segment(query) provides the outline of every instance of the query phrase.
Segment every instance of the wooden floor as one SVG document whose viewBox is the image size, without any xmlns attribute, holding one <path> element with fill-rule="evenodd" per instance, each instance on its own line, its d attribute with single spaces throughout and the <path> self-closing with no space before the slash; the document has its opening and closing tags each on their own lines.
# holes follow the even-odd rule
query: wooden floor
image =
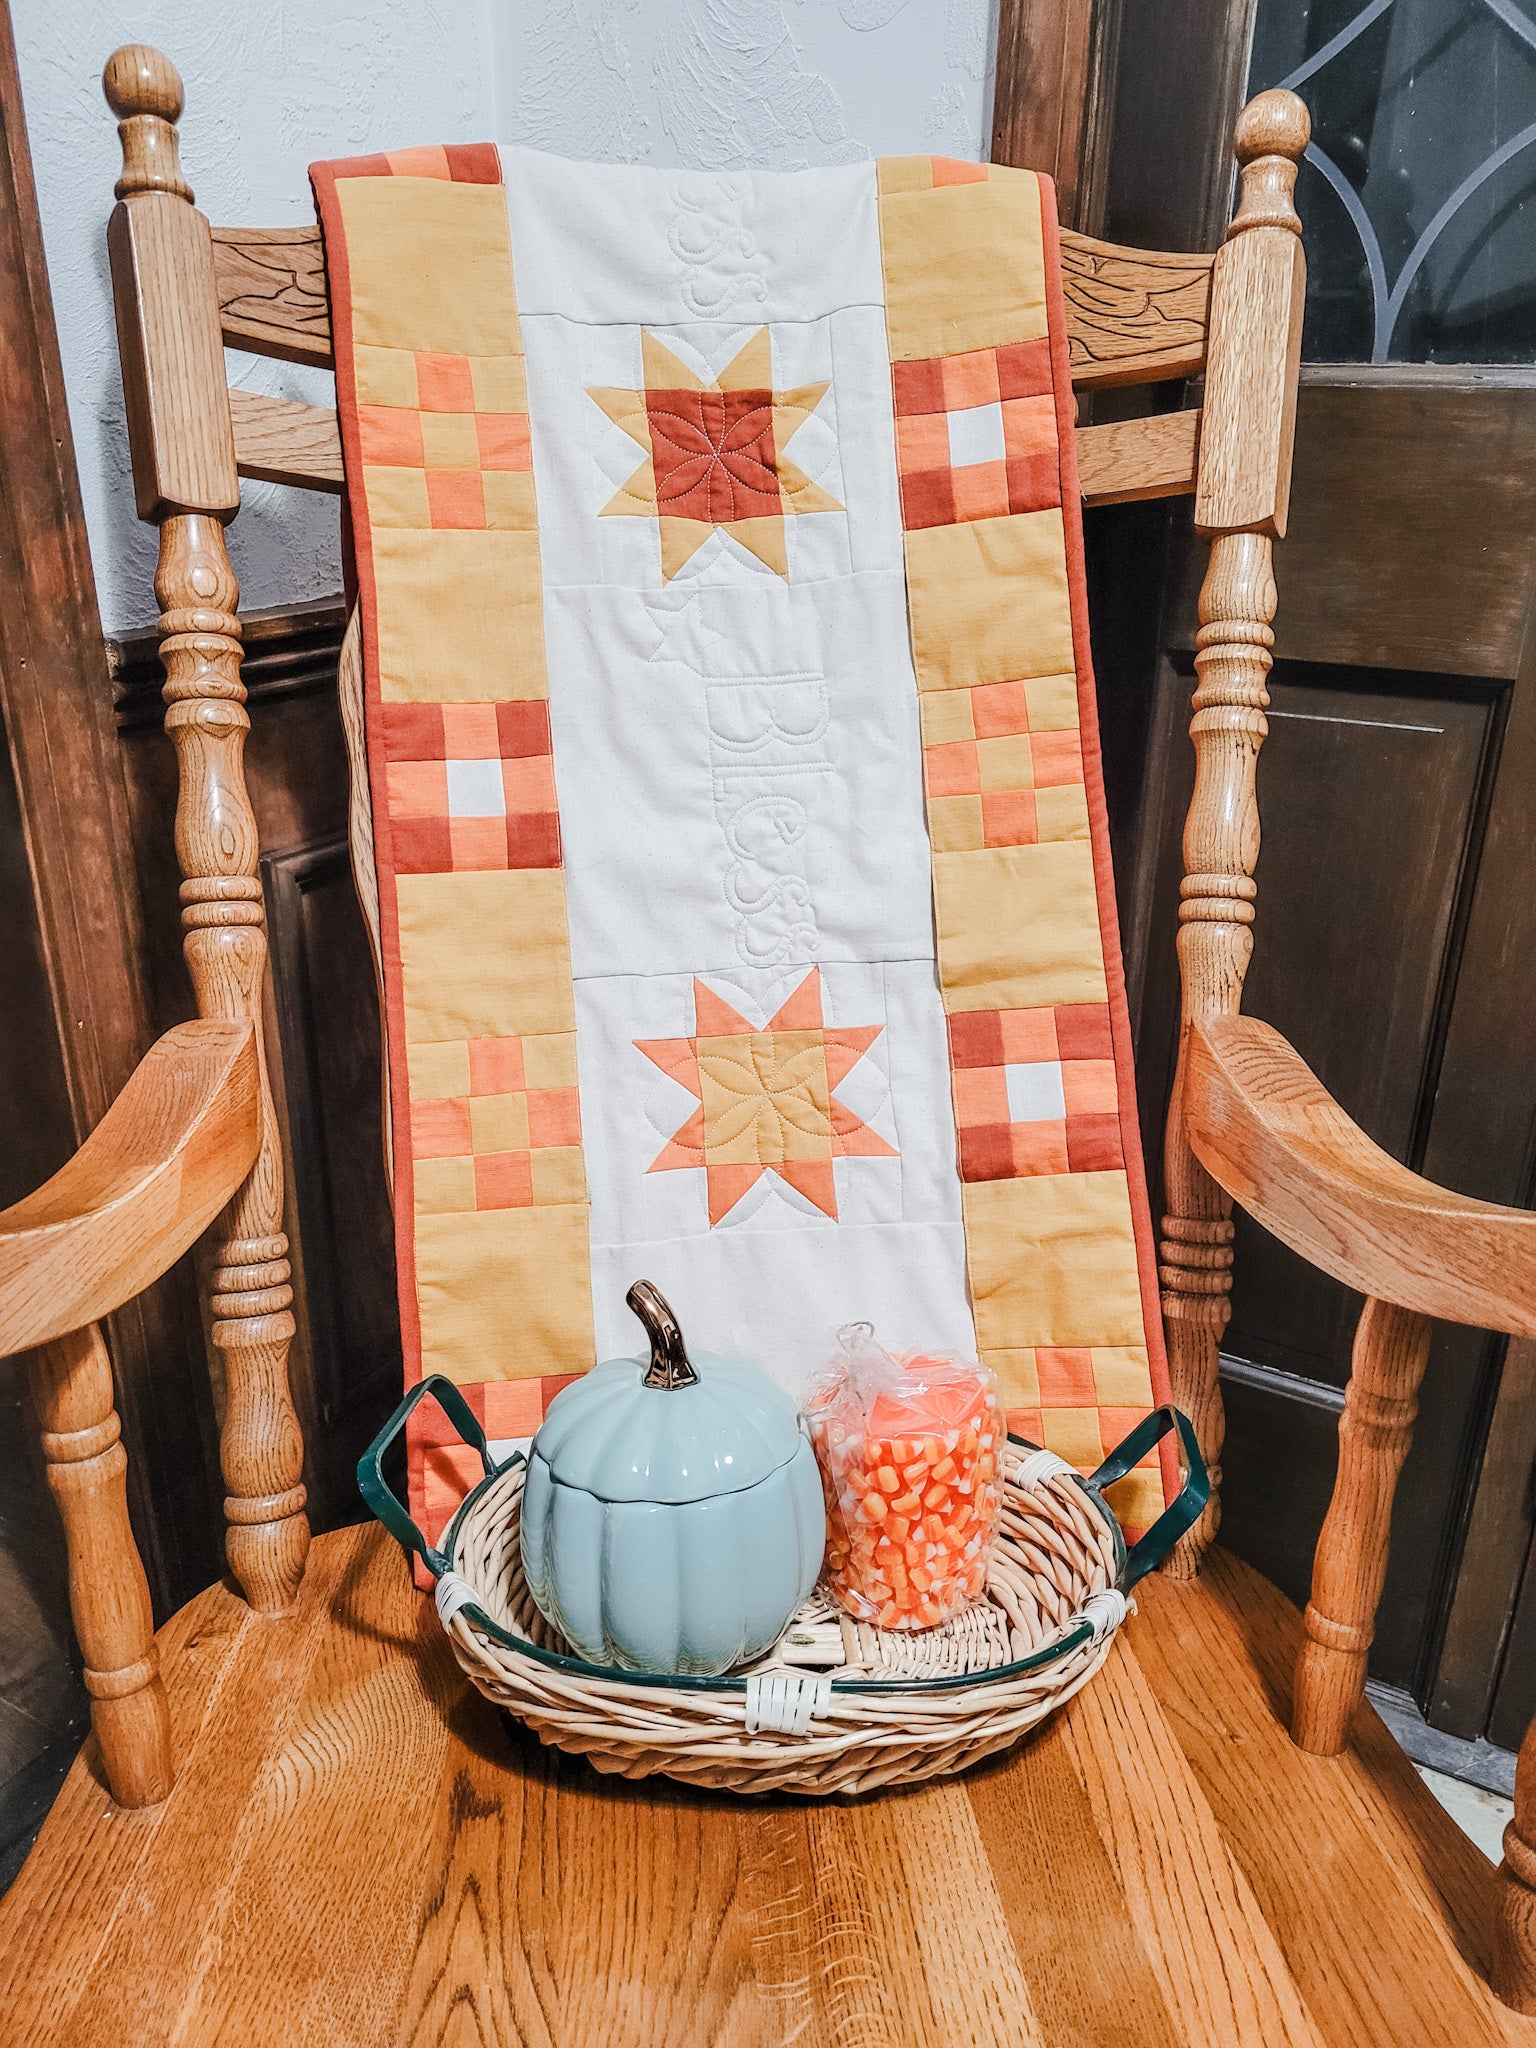
<svg viewBox="0 0 1536 2048">
<path fill-rule="evenodd" d="M 393 2043 L 529 2043 L 614 2048 L 701 2044 L 1052 2048 L 1471 2048 L 1536 2041 L 1536 2023 L 1505 2014 L 1481 1985 L 1492 1868 L 1437 1806 L 1369 1709 L 1345 1758 L 1319 1761 L 1292 1750 L 1281 1727 L 1298 1624 L 1293 1608 L 1222 1553 L 1196 1588 L 1154 1579 L 1103 1673 L 1033 1741 L 964 1779 L 861 1802 L 744 1801 L 606 1780 L 509 1729 L 458 1677 L 430 1604 L 411 1592 L 399 1550 L 373 1525 L 318 1540 L 298 1615 L 259 1622 L 221 1587 L 200 1596 L 161 1635 L 182 1771 L 170 1801 L 143 1816 L 114 1813 L 85 1750 L 0 1914 L 0 2041 L 23 2044 L 374 2048 Z"/>
</svg>

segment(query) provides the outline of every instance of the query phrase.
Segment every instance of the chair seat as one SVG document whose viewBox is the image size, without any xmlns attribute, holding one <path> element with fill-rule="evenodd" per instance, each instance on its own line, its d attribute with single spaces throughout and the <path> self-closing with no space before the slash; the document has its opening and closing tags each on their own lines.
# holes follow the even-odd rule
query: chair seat
<svg viewBox="0 0 1536 2048">
<path fill-rule="evenodd" d="M 1261 2048 L 1285 2044 L 1455 2048 L 1536 2040 L 1536 2024 L 1505 2013 L 1481 1982 L 1493 1869 L 1443 1814 L 1368 1708 L 1344 1757 L 1318 1760 L 1293 1750 L 1282 1728 L 1300 1622 L 1293 1607 L 1250 1570 L 1218 1550 L 1195 1585 L 1152 1579 L 1103 1673 L 1031 1741 L 962 1779 L 860 1802 L 749 1801 L 602 1778 L 513 1729 L 468 1687 L 395 1545 L 373 1524 L 317 1539 L 297 1614 L 263 1621 L 221 1586 L 194 1600 L 160 1632 L 180 1776 L 163 1807 L 135 1815 L 111 1807 L 88 1742 L 0 1914 L 0 2030 L 8 2043 L 348 2048 L 394 2043 L 852 2043 Z"/>
</svg>

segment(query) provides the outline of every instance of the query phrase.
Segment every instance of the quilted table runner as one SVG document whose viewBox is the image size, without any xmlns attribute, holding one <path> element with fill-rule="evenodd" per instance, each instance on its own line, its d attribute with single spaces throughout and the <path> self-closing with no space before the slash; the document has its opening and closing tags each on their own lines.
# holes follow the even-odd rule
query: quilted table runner
<svg viewBox="0 0 1536 2048">
<path fill-rule="evenodd" d="M 1014 1427 L 1087 1468 L 1167 1391 L 1099 765 L 1052 187 L 1031 173 L 922 157 L 776 176 L 583 166 L 525 151 L 463 145 L 318 165 L 365 669 L 392 1095 L 398 1261 L 408 1379 L 439 1371 L 463 1386 L 497 1444 L 528 1436 L 566 1379 L 637 1344 L 624 1292 L 641 1275 L 662 1287 L 697 1347 L 747 1357 L 796 1392 L 848 1320 L 870 1319 L 888 1344 L 978 1353 L 997 1373 Z M 435 1534 L 467 1479 L 422 1412 L 410 1465 L 415 1512 Z M 1121 1518 L 1145 1525 L 1164 1497 L 1156 1461 L 1121 1482 Z"/>
</svg>

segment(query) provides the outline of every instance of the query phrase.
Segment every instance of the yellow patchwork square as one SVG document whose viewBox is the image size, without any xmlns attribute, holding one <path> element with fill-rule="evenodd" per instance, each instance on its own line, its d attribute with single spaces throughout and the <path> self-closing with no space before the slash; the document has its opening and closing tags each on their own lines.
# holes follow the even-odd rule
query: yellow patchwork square
<svg viewBox="0 0 1536 2048">
<path fill-rule="evenodd" d="M 962 1189 L 970 1282 L 978 1344 L 983 1352 L 1039 1347 L 1144 1347 L 1146 1340 L 1134 1236 L 1126 1176 L 1119 1170 L 965 1183 Z"/>
<path fill-rule="evenodd" d="M 500 355 L 521 352 L 512 271 L 506 198 L 503 188 L 433 179 L 363 177 L 337 180 L 335 191 L 346 234 L 355 342 L 366 345 L 465 355 Z"/>
<path fill-rule="evenodd" d="M 879 206 L 889 344 L 893 359 L 927 359 L 1032 340 L 1047 334 L 1040 186 L 1034 173 L 993 167 L 985 182 L 968 182 L 928 189 L 882 190 Z"/>
<path fill-rule="evenodd" d="M 977 757 L 981 787 L 984 792 L 1018 791 L 1032 789 L 1034 780 L 1033 760 L 1027 733 L 978 740 Z"/>
<path fill-rule="evenodd" d="M 883 198 L 889 194 L 932 190 L 933 184 L 932 155 L 909 155 L 900 157 L 880 157 L 876 161 L 878 195 Z"/>
<path fill-rule="evenodd" d="M 430 529 L 432 523 L 424 470 L 366 465 L 363 474 L 370 526 L 376 531 L 381 528 L 405 529 L 419 532 Z"/>
<path fill-rule="evenodd" d="M 1057 508 L 1037 512 L 916 529 L 905 536 L 910 623 L 914 658 L 920 690 L 957 689 L 1057 674 L 1074 663 L 1062 514 Z"/>
<path fill-rule="evenodd" d="M 472 1097 L 469 1106 L 472 1150 L 476 1155 L 509 1151 L 523 1151 L 529 1148 L 529 1121 L 526 1095 L 522 1092 Z"/>
<path fill-rule="evenodd" d="M 548 697 L 543 638 L 543 606 L 537 534 L 528 532 L 442 530 L 419 533 L 382 529 L 373 535 L 381 696 L 387 702 L 502 701 Z"/>
<path fill-rule="evenodd" d="M 1035 1349 L 1031 1348 L 981 1352 L 982 1363 L 992 1370 L 998 1381 L 999 1398 L 1004 1410 L 1038 1407 L 1040 1398 Z"/>
<path fill-rule="evenodd" d="M 1126 1531 L 1138 1532 L 1146 1530 L 1160 1517 L 1165 1505 L 1160 1472 L 1138 1468 L 1105 1490 L 1104 1497 Z"/>
<path fill-rule="evenodd" d="M 1042 1413 L 1041 1428 L 1045 1446 L 1074 1466 L 1090 1472 L 1100 1464 L 1104 1455 L 1097 1409 L 1046 1408 Z"/>
<path fill-rule="evenodd" d="M 1144 1346 L 1125 1347 L 1094 1347 L 1092 1354 L 1092 1367 L 1095 1389 L 1100 1405 L 1111 1408 L 1150 1408 L 1153 1404 L 1148 1354 Z"/>
<path fill-rule="evenodd" d="M 426 468 L 479 469 L 480 453 L 474 416 L 468 413 L 424 412 L 421 416 L 421 429 L 425 464 Z"/>
<path fill-rule="evenodd" d="M 583 1155 L 580 1147 L 534 1149 L 530 1155 L 533 1200 L 536 1205 L 543 1206 L 586 1202 L 586 1192 Z"/>
<path fill-rule="evenodd" d="M 1030 730 L 1035 731 L 1074 729 L 1079 725 L 1078 693 L 1075 673 L 1030 678 L 1023 684 Z"/>
<path fill-rule="evenodd" d="M 1040 841 L 1087 840 L 1090 836 L 1086 791 L 1082 785 L 1076 783 L 1036 791 L 1037 836 Z"/>
<path fill-rule="evenodd" d="M 941 852 L 959 852 L 981 850 L 985 844 L 984 824 L 980 796 L 929 797 L 927 808 L 930 839 L 933 850 Z"/>
<path fill-rule="evenodd" d="M 482 413 L 518 413 L 528 411 L 525 358 L 520 354 L 471 358 L 470 371 L 472 392 L 476 411 Z"/>
<path fill-rule="evenodd" d="M 507 1037 L 533 1032 L 574 1031 L 575 1023 L 563 872 L 555 868 L 403 875 L 396 882 L 406 1041 Z"/>
<path fill-rule="evenodd" d="M 442 1041 L 407 1046 L 407 1064 L 410 1093 L 413 1101 L 419 1102 L 468 1096 L 470 1092 L 470 1069 L 467 1040 Z"/>
<path fill-rule="evenodd" d="M 939 972 L 947 1010 L 1020 1009 L 1108 1001 L 1091 846 L 1082 840 L 959 852 L 934 852 L 932 863 Z"/>
<path fill-rule="evenodd" d="M 975 738 L 973 703 L 969 692 L 961 690 L 929 690 L 919 695 L 919 703 L 922 738 L 925 746 L 966 742 Z"/>
<path fill-rule="evenodd" d="M 475 1210 L 476 1194 L 473 1160 L 462 1157 L 418 1160 L 414 1165 L 414 1194 L 417 1213 L 456 1213 Z"/>
<path fill-rule="evenodd" d="M 574 1032 L 526 1038 L 523 1047 L 524 1075 L 527 1088 L 531 1090 L 576 1086 L 578 1082 L 576 1040 Z"/>
<path fill-rule="evenodd" d="M 354 346 L 353 361 L 357 403 L 414 410 L 419 402 L 415 352 L 409 348 Z"/>
<path fill-rule="evenodd" d="M 418 1213 L 414 1232 L 423 1375 L 440 1372 L 459 1383 L 585 1371 L 594 1362 L 587 1210 L 584 1204 L 489 1210 L 451 1216 Z"/>
<path fill-rule="evenodd" d="M 537 516 L 534 478 L 531 471 L 506 471 L 486 470 L 481 475 L 486 524 L 491 529 L 534 531 L 537 525 Z"/>
</svg>

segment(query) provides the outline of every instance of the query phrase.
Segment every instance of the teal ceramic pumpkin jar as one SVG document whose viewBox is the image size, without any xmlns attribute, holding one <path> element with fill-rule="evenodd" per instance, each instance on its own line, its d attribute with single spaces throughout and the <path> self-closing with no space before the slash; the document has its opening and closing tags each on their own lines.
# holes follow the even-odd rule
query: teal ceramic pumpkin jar
<svg viewBox="0 0 1536 2048">
<path fill-rule="evenodd" d="M 814 1453 L 791 1399 L 754 1366 L 702 1352 L 689 1358 L 675 1317 L 649 1282 L 638 1282 L 626 1298 L 651 1335 L 651 1356 L 606 1361 L 563 1390 L 552 1403 L 532 1446 L 521 1514 L 521 1549 L 528 1589 L 540 1610 L 588 1662 L 638 1671 L 714 1676 L 767 1649 L 817 1582 L 826 1538 L 823 1495 Z"/>
</svg>

